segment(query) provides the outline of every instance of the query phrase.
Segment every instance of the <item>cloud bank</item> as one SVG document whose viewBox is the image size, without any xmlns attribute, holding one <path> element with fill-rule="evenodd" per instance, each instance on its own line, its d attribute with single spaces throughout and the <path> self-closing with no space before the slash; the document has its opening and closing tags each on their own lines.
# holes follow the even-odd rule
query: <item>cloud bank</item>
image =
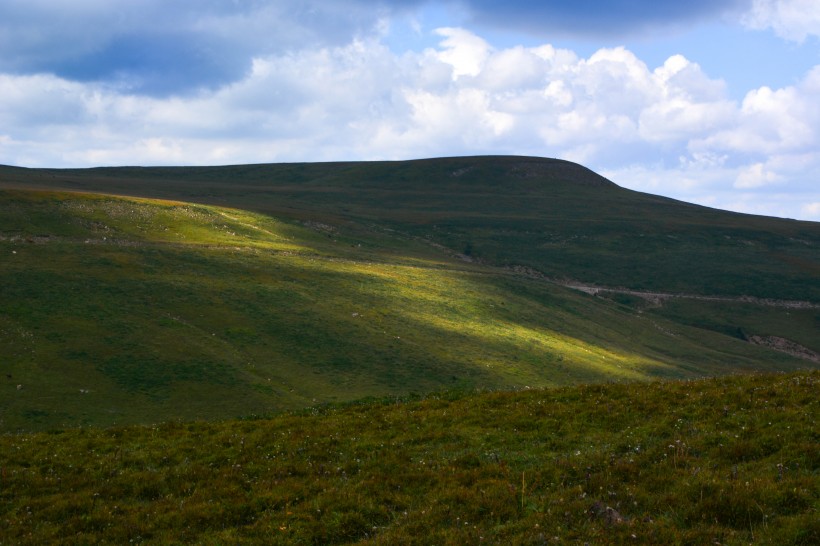
<svg viewBox="0 0 820 546">
<path fill-rule="evenodd" d="M 802 42 L 811 37 L 820 37 L 820 4 L 814 0 L 753 0 L 752 8 L 743 15 L 742 20 L 744 24 L 751 28 L 760 30 L 771 29 L 780 37 L 797 42 Z"/>
<path fill-rule="evenodd" d="M 22 75 L 48 73 L 71 81 L 103 82 L 134 93 L 162 96 L 190 93 L 204 87 L 212 89 L 243 79 L 252 68 L 252 59 L 276 54 L 345 45 L 356 37 L 370 36 L 388 19 L 433 3 L 460 7 L 467 20 L 487 26 L 552 38 L 560 35 L 619 36 L 675 26 L 680 27 L 748 7 L 749 0 L 693 0 L 686 2 L 658 2 L 654 0 L 586 0 L 556 1 L 510 0 L 501 3 L 487 0 L 282 0 L 147 0 L 119 2 L 104 0 L 76 0 L 68 3 L 52 0 L 4 0 L 0 5 L 0 67 L 2 73 Z M 755 10 L 748 15 L 748 25 L 759 26 L 776 14 L 775 29 L 788 28 L 797 18 L 798 11 L 767 0 L 755 0 Z M 794 4 L 808 4 L 812 0 L 789 0 Z"/>
<path fill-rule="evenodd" d="M 751 89 L 741 101 L 731 99 L 723 82 L 705 73 L 697 63 L 678 54 L 658 66 L 649 66 L 626 47 L 603 48 L 587 56 L 546 43 L 536 47 L 496 47 L 481 35 L 457 26 L 436 29 L 437 45 L 420 51 L 393 52 L 384 41 L 387 14 L 416 5 L 413 1 L 382 3 L 378 9 L 357 0 L 324 2 L 176 1 L 143 0 L 141 12 L 128 3 L 119 11 L 103 0 L 79 0 L 61 11 L 45 0 L 10 0 L 0 6 L 0 46 L 14 53 L 0 57 L 0 163 L 28 166 L 62 166 L 256 163 L 282 161 L 405 159 L 448 155 L 511 154 L 559 157 L 581 162 L 625 186 L 731 210 L 820 220 L 820 193 L 815 179 L 820 167 L 820 65 L 791 86 Z M 475 14 L 549 16 L 526 2 L 507 2 L 503 8 L 476 0 L 469 3 Z M 796 30 L 783 7 L 803 0 L 775 3 L 757 0 L 753 10 L 781 9 L 780 27 L 797 39 L 816 30 Z M 688 3 L 691 18 L 734 9 L 744 2 Z M 640 16 L 624 14 L 624 26 L 641 24 L 674 8 L 655 7 Z M 570 4 L 550 3 L 551 14 L 557 17 Z"/>
<path fill-rule="evenodd" d="M 49 0 L 3 0 L 0 8 L 0 72 L 19 74 L 49 73 L 72 81 L 103 82 L 137 93 L 157 96 L 185 93 L 204 87 L 214 88 L 246 77 L 254 57 L 288 51 L 345 44 L 358 33 L 370 33 L 388 8 L 356 1 L 282 0 L 271 1 L 229 0 L 148 0 L 117 2 L 106 0 L 75 0 L 68 2 Z"/>
<path fill-rule="evenodd" d="M 476 21 L 491 26 L 524 30 L 540 36 L 570 35 L 574 36 L 619 37 L 636 33 L 656 33 L 672 27 L 680 27 L 715 18 L 738 14 L 748 8 L 749 0 L 699 0 L 677 1 L 637 0 L 560 0 L 554 1 L 520 0 L 509 0 L 502 2 L 491 0 L 467 0 L 463 3 Z"/>
</svg>

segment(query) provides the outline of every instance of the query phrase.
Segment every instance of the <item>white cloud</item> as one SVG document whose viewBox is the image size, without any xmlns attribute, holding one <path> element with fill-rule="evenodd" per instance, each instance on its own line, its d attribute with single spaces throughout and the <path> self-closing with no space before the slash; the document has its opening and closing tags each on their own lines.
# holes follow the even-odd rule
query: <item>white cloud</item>
<svg viewBox="0 0 820 546">
<path fill-rule="evenodd" d="M 815 67 L 799 85 L 774 90 L 767 87 L 762 87 L 748 92 L 736 114 L 735 122 L 693 143 L 693 148 L 724 149 L 739 153 L 760 154 L 768 155 L 782 153 L 816 150 L 819 136 L 816 128 L 820 122 L 820 108 L 817 103 L 820 98 L 820 87 L 817 83 L 819 67 Z"/>
<path fill-rule="evenodd" d="M 742 21 L 749 28 L 761 30 L 771 28 L 781 38 L 797 42 L 802 42 L 810 36 L 820 36 L 820 3 L 815 0 L 754 0 L 750 11 L 743 16 Z"/>
<path fill-rule="evenodd" d="M 146 97 L 97 83 L 80 83 L 45 74 L 27 76 L 0 74 L 0 162 L 33 166 L 78 166 L 108 164 L 200 164 L 316 160 L 395 159 L 480 153 L 554 156 L 578 161 L 604 173 L 621 185 L 711 205 L 753 208 L 754 198 L 760 203 L 758 211 L 796 216 L 813 214 L 806 204 L 820 201 L 816 181 L 820 160 L 820 66 L 792 87 L 752 89 L 740 104 L 729 98 L 723 81 L 710 78 L 699 65 L 677 54 L 653 69 L 626 48 L 601 49 L 587 58 L 552 46 L 497 48 L 465 29 L 441 29 L 439 47 L 396 55 L 376 37 L 354 39 L 345 45 L 257 56 L 241 80 L 188 96 Z"/>
<path fill-rule="evenodd" d="M 741 168 L 733 187 L 742 189 L 757 188 L 774 184 L 782 181 L 783 177 L 772 171 L 767 169 L 763 163 L 757 163 Z"/>
<path fill-rule="evenodd" d="M 545 98 L 554 103 L 557 107 L 566 108 L 571 106 L 573 102 L 573 96 L 567 87 L 563 80 L 552 80 L 547 86 L 543 93 Z"/>
<path fill-rule="evenodd" d="M 804 218 L 816 221 L 820 221 L 820 201 L 815 202 L 804 204 L 801 210 Z"/>
<path fill-rule="evenodd" d="M 820 214 L 805 202 L 817 198 L 817 191 L 812 184 L 798 181 L 793 188 L 786 188 L 783 180 L 774 192 L 769 188 L 762 186 L 740 188 L 731 183 L 750 168 L 745 166 L 739 167 L 726 166 L 720 158 L 707 160 L 685 160 L 677 166 L 651 165 L 640 165 L 601 171 L 604 176 L 632 189 L 649 193 L 665 195 L 688 202 L 710 207 L 746 213 L 812 220 L 820 220 Z"/>
<path fill-rule="evenodd" d="M 652 86 L 656 91 L 651 102 L 643 104 L 639 119 L 641 136 L 648 141 L 678 141 L 709 133 L 730 123 L 736 107 L 726 96 L 725 86 L 722 81 L 709 79 L 702 71 L 699 65 L 691 62 L 681 55 L 674 55 L 652 72 Z"/>
<path fill-rule="evenodd" d="M 439 28 L 435 32 L 445 38 L 441 43 L 443 50 L 438 53 L 438 58 L 443 62 L 452 66 L 452 78 L 456 79 L 462 76 L 477 76 L 482 70 L 483 66 L 490 54 L 491 49 L 488 43 L 474 34 L 466 30 L 458 28 Z"/>
</svg>

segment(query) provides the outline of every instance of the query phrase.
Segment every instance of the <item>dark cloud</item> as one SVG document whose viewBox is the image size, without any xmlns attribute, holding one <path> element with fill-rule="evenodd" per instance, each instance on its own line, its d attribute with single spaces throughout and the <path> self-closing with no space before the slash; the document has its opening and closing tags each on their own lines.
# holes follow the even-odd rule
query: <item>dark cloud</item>
<svg viewBox="0 0 820 546">
<path fill-rule="evenodd" d="M 748 11 L 751 7 L 752 0 L 502 0 L 385 0 L 393 8 L 404 8 L 434 3 L 459 5 L 471 14 L 473 22 L 510 31 L 526 32 L 540 36 L 619 37 L 663 30 L 676 26 L 686 26 L 700 21 Z"/>
<path fill-rule="evenodd" d="M 187 32 L 170 34 L 124 34 L 111 36 L 102 46 L 77 57 L 42 63 L 41 68 L 62 77 L 77 81 L 103 81 L 112 82 L 128 90 L 154 95 L 165 95 L 193 88 L 210 87 L 241 78 L 248 68 L 249 60 L 243 59 L 234 52 L 229 55 L 227 45 L 209 37 L 193 35 Z"/>
<path fill-rule="evenodd" d="M 508 0 L 501 2 L 494 0 L 149 0 L 113 2 L 109 0 L 1 0 L 0 5 L 0 73 L 23 74 L 48 73 L 73 81 L 110 83 L 134 93 L 158 96 L 193 93 L 204 88 L 216 88 L 241 79 L 251 69 L 253 58 L 326 46 L 347 44 L 357 34 L 371 32 L 380 17 L 388 13 L 398 16 L 427 4 L 461 5 L 472 19 L 452 22 L 452 26 L 477 24 L 548 37 L 560 35 L 617 36 L 709 18 L 749 4 L 750 0 Z"/>
<path fill-rule="evenodd" d="M 252 0 L 143 0 L 139 2 L 111 2 L 107 0 L 4 0 L 0 5 L 0 72 L 16 74 L 50 73 L 70 80 L 114 83 L 136 93 L 160 96 L 185 93 L 237 81 L 250 70 L 254 57 L 314 47 L 345 44 L 357 33 L 371 29 L 381 12 L 359 1 Z"/>
<path fill-rule="evenodd" d="M 662 30 L 677 26 L 684 26 L 706 19 L 712 19 L 749 7 L 751 0 L 508 0 L 501 2 L 490 0 L 465 0 L 465 4 L 477 22 L 491 26 L 543 35 L 562 35 L 582 37 L 619 37 Z"/>
</svg>

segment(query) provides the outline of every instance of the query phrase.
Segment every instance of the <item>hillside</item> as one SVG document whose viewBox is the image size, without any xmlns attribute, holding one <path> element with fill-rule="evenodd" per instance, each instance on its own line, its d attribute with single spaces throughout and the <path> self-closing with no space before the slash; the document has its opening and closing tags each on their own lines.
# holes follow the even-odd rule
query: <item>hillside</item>
<svg viewBox="0 0 820 546">
<path fill-rule="evenodd" d="M 1 429 L 14 430 L 236 417 L 372 396 L 401 395 L 447 389 L 519 389 L 590 382 L 682 378 L 755 370 L 792 370 L 817 365 L 811 361 L 753 344 L 715 328 L 709 331 L 685 322 L 692 312 L 666 318 L 634 302 L 596 297 L 505 268 L 468 262 L 428 242 L 377 226 L 299 221 L 207 205 L 86 194 L 13 190 L 0 193 L 0 293 Z M 786 336 L 818 352 L 815 309 L 775 309 L 739 302 L 751 333 Z"/>
<path fill-rule="evenodd" d="M 307 163 L 188 168 L 108 168 L 69 170 L 0 169 L 0 185 L 88 191 L 216 204 L 300 220 L 311 219 L 331 225 L 377 226 L 426 239 L 495 265 L 528 266 L 548 276 L 595 284 L 645 290 L 797 300 L 820 301 L 820 224 L 724 212 L 623 189 L 582 166 L 560 160 L 520 157 L 463 157 L 393 162 Z"/>
<path fill-rule="evenodd" d="M 792 370 L 820 365 L 819 224 L 731 214 L 628 191 L 577 165 L 561 161 L 529 158 L 484 157 L 374 163 L 292 164 L 199 168 L 108 168 L 77 170 L 1 169 L 0 190 L 0 385 L 0 430 L 37 430 L 58 427 L 237 417 L 372 396 L 403 395 L 446 389 L 520 389 L 591 382 L 683 378 L 756 370 Z"/>
<path fill-rule="evenodd" d="M 569 387 L 540 391 L 430 396 L 415 400 L 388 400 L 324 407 L 262 419 L 208 423 L 173 422 L 155 426 L 57 431 L 35 434 L 0 435 L 0 544 L 186 543 L 195 544 L 642 544 L 807 545 L 820 543 L 820 460 L 818 427 L 818 372 L 796 374 L 756 375 L 684 382 Z"/>
</svg>

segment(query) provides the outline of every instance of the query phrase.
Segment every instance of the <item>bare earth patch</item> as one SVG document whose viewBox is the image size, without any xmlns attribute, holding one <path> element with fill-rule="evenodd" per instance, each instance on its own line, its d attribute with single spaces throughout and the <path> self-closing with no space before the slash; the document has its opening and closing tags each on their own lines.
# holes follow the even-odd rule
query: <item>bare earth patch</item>
<svg viewBox="0 0 820 546">
<path fill-rule="evenodd" d="M 750 343 L 763 346 L 792 355 L 796 357 L 820 363 L 820 354 L 793 341 L 777 336 L 767 336 L 753 335 L 748 338 Z"/>
</svg>

